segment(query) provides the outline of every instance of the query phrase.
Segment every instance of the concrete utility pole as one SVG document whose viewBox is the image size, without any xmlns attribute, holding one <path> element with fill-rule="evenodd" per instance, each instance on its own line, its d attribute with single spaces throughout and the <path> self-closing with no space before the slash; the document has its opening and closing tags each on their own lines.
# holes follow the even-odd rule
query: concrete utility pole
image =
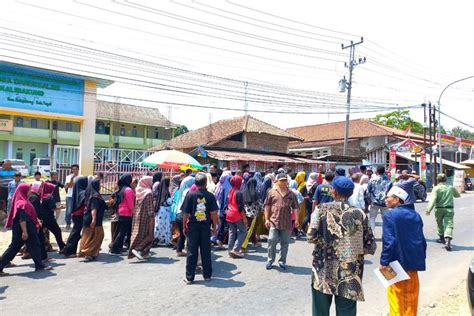
<svg viewBox="0 0 474 316">
<path fill-rule="evenodd" d="M 360 42 L 354 43 L 352 40 L 350 45 L 344 46 L 344 44 L 341 45 L 342 49 L 350 48 L 349 60 L 349 64 L 346 63 L 345 65 L 349 70 L 349 80 L 346 85 L 347 85 L 347 99 L 346 103 L 347 105 L 347 109 L 345 125 L 344 139 L 344 143 L 343 156 L 347 156 L 348 149 L 349 127 L 350 121 L 349 123 L 350 111 L 351 96 L 352 84 L 352 73 L 355 66 L 359 64 L 365 63 L 366 57 L 355 60 L 355 46 L 363 43 L 363 38 L 362 36 Z"/>
<path fill-rule="evenodd" d="M 247 100 L 248 96 L 248 83 L 246 80 L 244 84 L 245 92 L 245 97 L 244 110 L 244 114 L 247 115 L 248 113 L 248 98 Z"/>
</svg>

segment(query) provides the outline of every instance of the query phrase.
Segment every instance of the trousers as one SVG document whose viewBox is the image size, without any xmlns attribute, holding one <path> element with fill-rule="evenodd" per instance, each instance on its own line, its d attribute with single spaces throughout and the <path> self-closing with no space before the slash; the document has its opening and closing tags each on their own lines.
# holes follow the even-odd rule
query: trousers
<svg viewBox="0 0 474 316">
<path fill-rule="evenodd" d="M 333 297 L 335 298 L 336 314 L 338 316 L 355 316 L 357 313 L 357 302 L 340 296 L 331 295 L 323 293 L 315 289 L 311 285 L 312 291 L 312 316 L 330 316 L 330 309 L 332 302 Z"/>
<path fill-rule="evenodd" d="M 194 281 L 198 257 L 198 252 L 200 252 L 203 271 L 203 277 L 206 279 L 212 277 L 212 271 L 211 250 L 210 239 L 211 235 L 210 226 L 206 224 L 196 223 L 189 223 L 188 227 L 187 236 L 188 247 L 186 265 L 186 279 L 189 281 Z"/>
<path fill-rule="evenodd" d="M 182 212 L 176 215 L 176 222 L 178 227 L 179 235 L 177 242 L 176 251 L 178 252 L 182 252 L 185 246 L 186 237 L 184 233 L 183 216 Z"/>
<path fill-rule="evenodd" d="M 42 218 L 43 223 L 43 227 L 47 228 L 55 237 L 57 243 L 60 250 L 64 248 L 65 244 L 63 240 L 61 230 L 56 220 L 53 212 L 47 212 L 49 213 L 43 215 Z"/>
<path fill-rule="evenodd" d="M 268 241 L 268 262 L 274 262 L 276 255 L 276 247 L 279 242 L 280 244 L 280 257 L 279 262 L 285 264 L 286 262 L 288 251 L 290 241 L 290 237 L 291 231 L 280 229 L 275 228 L 271 227 L 269 232 Z"/>
<path fill-rule="evenodd" d="M 81 233 L 83 226 L 83 216 L 72 216 L 72 219 L 73 227 L 70 232 L 70 234 L 67 240 L 66 245 L 63 250 L 63 254 L 67 256 L 75 254 L 77 254 L 77 250 L 78 244 L 81 238 Z"/>
<path fill-rule="evenodd" d="M 243 221 L 244 220 L 241 220 L 237 222 L 228 222 L 229 230 L 229 236 L 228 247 L 229 251 L 240 251 L 243 242 L 247 233 L 247 229 Z"/>
<path fill-rule="evenodd" d="M 384 214 L 387 212 L 388 208 L 384 206 L 380 206 L 378 205 L 372 204 L 369 211 L 369 219 L 371 228 L 374 233 L 375 229 L 375 222 L 379 212 L 381 213 L 382 219 L 383 219 Z"/>
<path fill-rule="evenodd" d="M 72 197 L 66 197 L 66 208 L 65 217 L 65 221 L 68 226 L 71 225 L 72 219 L 72 214 L 73 210 L 72 209 L 73 205 L 73 201 Z"/>
<path fill-rule="evenodd" d="M 453 238 L 453 228 L 454 210 L 450 208 L 436 208 L 434 213 L 437 225 L 437 227 L 438 235 L 446 237 Z"/>
<path fill-rule="evenodd" d="M 132 217 L 120 216 L 119 219 L 118 229 L 118 233 L 116 238 L 113 242 L 113 245 L 111 251 L 113 253 L 120 254 L 124 245 L 124 241 L 128 235 L 128 239 L 130 238 L 130 234 L 132 227 Z"/>
</svg>

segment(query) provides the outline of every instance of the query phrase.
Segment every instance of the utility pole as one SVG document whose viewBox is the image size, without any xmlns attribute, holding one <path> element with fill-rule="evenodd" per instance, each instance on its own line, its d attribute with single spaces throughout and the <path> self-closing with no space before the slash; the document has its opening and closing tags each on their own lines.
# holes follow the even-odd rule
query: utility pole
<svg viewBox="0 0 474 316">
<path fill-rule="evenodd" d="M 423 136 L 424 142 L 423 144 L 424 150 L 426 153 L 426 128 L 427 124 L 426 107 L 426 103 L 423 103 L 422 105 L 424 113 Z"/>
<path fill-rule="evenodd" d="M 433 117 L 432 119 L 433 123 L 434 139 L 435 145 L 436 143 L 436 132 L 437 128 L 436 113 L 436 107 L 437 106 L 433 105 Z M 434 155 L 433 161 L 434 167 L 434 183 L 437 184 L 437 179 L 436 175 L 438 174 L 437 157 L 437 155 Z M 439 148 L 438 149 L 439 151 Z"/>
<path fill-rule="evenodd" d="M 247 100 L 248 94 L 248 81 L 245 81 L 244 86 L 245 90 L 244 103 L 245 101 L 244 106 L 244 114 L 247 115 L 248 113 L 248 98 Z"/>
<path fill-rule="evenodd" d="M 429 107 L 429 111 L 428 115 L 429 121 L 429 138 L 430 158 L 430 176 L 432 185 L 434 186 L 434 181 L 435 183 L 434 176 L 433 157 L 433 152 L 432 133 L 432 106 L 430 101 L 428 105 Z"/>
<path fill-rule="evenodd" d="M 352 80 L 352 75 L 354 67 L 359 64 L 365 63 L 366 58 L 359 58 L 357 62 L 355 59 L 355 46 L 363 43 L 363 38 L 362 36 L 359 42 L 355 43 L 351 40 L 351 44 L 346 46 L 343 43 L 341 46 L 343 50 L 348 48 L 350 49 L 349 58 L 349 63 L 344 65 L 349 69 L 349 80 L 346 85 L 347 87 L 347 102 L 346 100 L 347 108 L 345 126 L 344 139 L 344 143 L 343 156 L 347 156 L 348 149 L 349 127 L 350 121 L 349 123 L 350 111 L 351 100 Z"/>
</svg>

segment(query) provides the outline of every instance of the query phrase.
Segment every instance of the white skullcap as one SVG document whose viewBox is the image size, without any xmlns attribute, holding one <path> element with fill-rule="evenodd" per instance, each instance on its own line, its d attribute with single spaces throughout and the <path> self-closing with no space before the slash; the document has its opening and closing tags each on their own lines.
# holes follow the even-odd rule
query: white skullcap
<svg viewBox="0 0 474 316">
<path fill-rule="evenodd" d="M 393 195 L 398 197 L 402 200 L 405 201 L 408 197 L 408 193 L 404 190 L 401 188 L 397 186 L 392 186 L 392 187 L 387 194 L 387 196 L 389 195 Z"/>
</svg>

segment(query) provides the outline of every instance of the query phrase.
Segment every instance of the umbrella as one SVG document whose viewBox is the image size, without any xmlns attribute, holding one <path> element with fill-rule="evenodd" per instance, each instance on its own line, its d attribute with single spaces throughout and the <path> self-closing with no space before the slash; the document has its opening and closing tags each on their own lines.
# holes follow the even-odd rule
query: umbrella
<svg viewBox="0 0 474 316">
<path fill-rule="evenodd" d="M 173 150 L 164 150 L 155 153 L 151 155 L 144 159 L 143 164 L 144 166 L 164 168 L 165 169 L 191 169 L 195 170 L 202 169 L 202 165 L 196 160 L 188 154 L 179 151 Z"/>
</svg>

